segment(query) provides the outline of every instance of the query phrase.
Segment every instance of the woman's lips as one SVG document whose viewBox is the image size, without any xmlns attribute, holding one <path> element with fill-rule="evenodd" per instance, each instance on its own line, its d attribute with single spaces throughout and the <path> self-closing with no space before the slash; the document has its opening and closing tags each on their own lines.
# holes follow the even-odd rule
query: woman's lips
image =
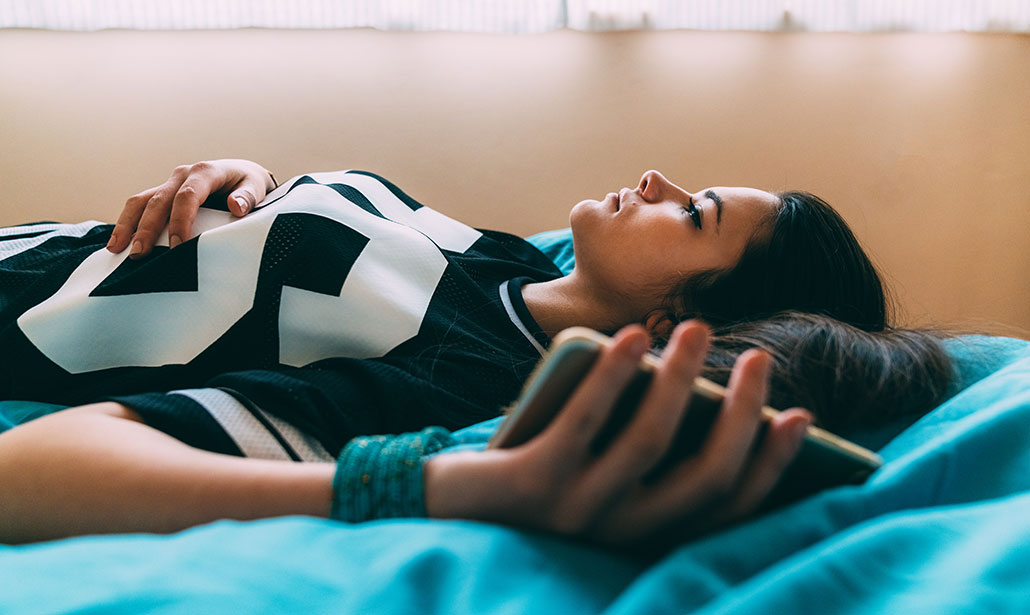
<svg viewBox="0 0 1030 615">
<path fill-rule="evenodd" d="M 628 202 L 631 194 L 633 194 L 633 191 L 626 187 L 623 187 L 617 194 L 618 199 L 619 209 L 621 209 L 623 204 Z"/>
</svg>

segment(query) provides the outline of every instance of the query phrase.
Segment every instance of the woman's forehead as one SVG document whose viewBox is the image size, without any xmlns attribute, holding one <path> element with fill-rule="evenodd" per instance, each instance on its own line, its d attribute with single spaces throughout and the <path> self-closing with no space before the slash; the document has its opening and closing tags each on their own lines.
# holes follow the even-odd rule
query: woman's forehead
<svg viewBox="0 0 1030 615">
<path fill-rule="evenodd" d="M 716 202 L 716 209 L 721 228 L 724 221 L 728 227 L 742 229 L 746 232 L 753 232 L 756 228 L 764 225 L 781 207 L 781 201 L 779 197 L 766 191 L 748 187 L 733 187 L 717 186 L 700 191 L 694 198 L 705 199 L 709 198 Z"/>
</svg>

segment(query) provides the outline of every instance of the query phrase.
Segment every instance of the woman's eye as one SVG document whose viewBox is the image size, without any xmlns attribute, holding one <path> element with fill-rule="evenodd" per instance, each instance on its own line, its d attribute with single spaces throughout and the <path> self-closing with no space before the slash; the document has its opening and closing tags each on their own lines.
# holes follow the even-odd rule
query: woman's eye
<svg viewBox="0 0 1030 615">
<path fill-rule="evenodd" d="M 693 201 L 691 200 L 688 205 L 683 208 L 689 216 L 697 229 L 702 229 L 702 224 L 700 212 L 695 206 Z"/>
</svg>

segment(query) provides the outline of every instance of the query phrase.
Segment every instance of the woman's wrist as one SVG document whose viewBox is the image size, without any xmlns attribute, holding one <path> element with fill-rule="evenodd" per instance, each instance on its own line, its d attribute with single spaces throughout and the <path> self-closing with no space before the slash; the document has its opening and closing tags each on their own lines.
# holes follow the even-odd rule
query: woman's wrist
<svg viewBox="0 0 1030 615">
<path fill-rule="evenodd" d="M 426 516 L 423 480 L 423 458 L 455 443 L 449 432 L 441 428 L 431 427 L 418 432 L 391 436 L 358 437 L 349 442 L 340 453 L 333 482 L 333 503 L 330 516 L 335 519 L 351 522 L 358 522 L 381 518 Z"/>
<path fill-rule="evenodd" d="M 424 503 L 427 516 L 434 518 L 465 519 L 506 523 L 523 526 L 534 526 L 536 521 L 527 510 L 535 507 L 528 502 L 536 501 L 533 489 L 526 489 L 527 481 L 519 478 L 524 468 L 514 463 L 510 451 L 484 450 L 464 450 L 437 454 L 424 460 L 423 469 Z"/>
<path fill-rule="evenodd" d="M 435 518 L 464 518 L 469 516 L 464 506 L 463 489 L 455 486 L 464 484 L 467 489 L 468 484 L 461 476 L 463 458 L 467 453 L 433 455 L 423 461 L 423 476 L 424 504 L 427 517 Z"/>
</svg>

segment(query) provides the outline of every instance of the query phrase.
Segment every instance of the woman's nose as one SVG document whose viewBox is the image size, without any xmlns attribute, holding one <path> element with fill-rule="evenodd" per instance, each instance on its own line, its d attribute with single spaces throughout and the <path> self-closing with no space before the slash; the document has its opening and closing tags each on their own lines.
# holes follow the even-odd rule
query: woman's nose
<svg viewBox="0 0 1030 615">
<path fill-rule="evenodd" d="M 685 192 L 673 184 L 663 175 L 658 170 L 648 170 L 643 174 L 638 188 L 644 200 L 650 202 L 659 202 L 671 198 L 675 198 Z"/>
<path fill-rule="evenodd" d="M 660 196 L 661 188 L 660 184 L 664 177 L 657 170 L 648 170 L 642 175 L 638 189 L 642 197 L 647 201 L 654 201 Z"/>
</svg>

